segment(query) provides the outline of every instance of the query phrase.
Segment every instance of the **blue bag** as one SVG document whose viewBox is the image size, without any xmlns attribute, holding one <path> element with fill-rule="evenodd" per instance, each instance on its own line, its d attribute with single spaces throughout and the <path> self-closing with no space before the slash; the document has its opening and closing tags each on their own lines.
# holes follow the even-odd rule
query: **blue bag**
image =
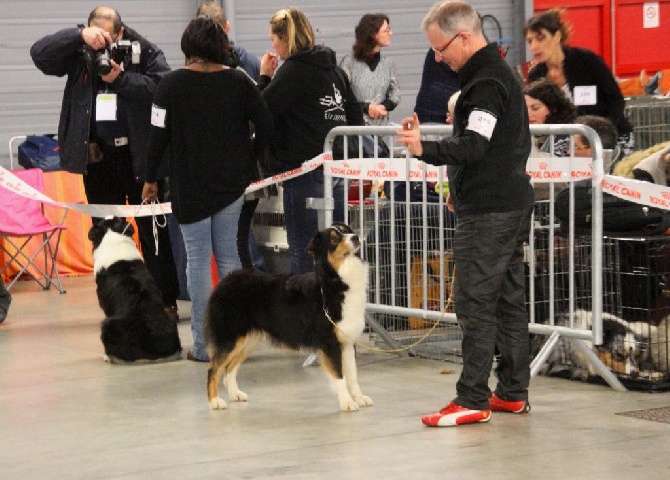
<svg viewBox="0 0 670 480">
<path fill-rule="evenodd" d="M 55 135 L 32 135 L 27 137 L 25 141 L 18 146 L 18 163 L 26 169 L 33 168 L 39 168 L 45 171 L 55 171 L 61 169 L 59 147 L 57 140 L 54 139 Z"/>
</svg>

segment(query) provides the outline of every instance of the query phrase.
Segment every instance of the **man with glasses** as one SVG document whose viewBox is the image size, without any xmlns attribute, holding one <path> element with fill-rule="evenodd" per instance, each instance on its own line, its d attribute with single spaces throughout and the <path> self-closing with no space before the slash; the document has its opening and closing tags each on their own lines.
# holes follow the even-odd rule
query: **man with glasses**
<svg viewBox="0 0 670 480">
<path fill-rule="evenodd" d="M 142 192 L 150 128 L 152 99 L 160 79 L 170 69 L 162 50 L 122 23 L 118 11 L 101 5 L 90 12 L 87 24 L 64 29 L 38 40 L 31 48 L 30 53 L 36 67 L 46 74 L 60 77 L 67 76 L 63 98 L 58 133 L 61 163 L 65 171 L 82 174 L 88 202 L 92 204 L 141 204 Z M 167 312 L 174 321 L 178 320 L 176 301 L 179 294 L 179 286 L 167 228 L 158 228 L 158 253 L 155 248 L 151 217 L 136 217 L 144 261 L 159 286 Z M 159 199 L 163 201 L 165 189 L 163 179 L 159 183 Z"/>
<path fill-rule="evenodd" d="M 523 245 L 528 236 L 534 192 L 524 168 L 532 146 L 528 118 L 523 94 L 514 73 L 501 57 L 495 44 L 486 44 L 478 14 L 469 4 L 459 1 L 448 1 L 433 7 L 423 21 L 422 27 L 437 59 L 457 71 L 462 87 L 454 112 L 452 137 L 435 142 L 421 141 L 417 114 L 402 120 L 403 129 L 397 132 L 398 142 L 406 145 L 412 155 L 432 165 L 447 165 L 450 192 L 447 206 L 454 209 L 457 219 L 453 250 L 456 273 L 454 292 L 455 312 L 462 331 L 463 369 L 456 386 L 457 397 L 439 411 L 422 417 L 423 424 L 434 427 L 450 426 L 489 421 L 492 410 L 523 414 L 529 411 L 528 386 L 530 378 L 528 318 L 525 305 L 525 282 L 523 256 Z M 498 382 L 494 392 L 489 389 L 488 382 L 496 349 L 500 356 L 495 372 Z"/>
</svg>

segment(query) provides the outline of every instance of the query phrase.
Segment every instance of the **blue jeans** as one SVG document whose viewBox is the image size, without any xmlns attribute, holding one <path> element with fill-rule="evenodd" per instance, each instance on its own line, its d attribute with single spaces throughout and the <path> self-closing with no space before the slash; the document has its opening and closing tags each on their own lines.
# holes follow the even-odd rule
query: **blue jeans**
<svg viewBox="0 0 670 480">
<path fill-rule="evenodd" d="M 319 227 L 318 223 L 317 210 L 306 208 L 306 198 L 323 198 L 324 194 L 323 180 L 323 172 L 322 167 L 290 180 L 283 182 L 283 203 L 292 275 L 314 271 L 314 261 L 306 252 L 307 247 L 317 232 Z M 333 215 L 333 221 L 342 221 L 344 217 L 343 208 L 343 188 L 341 183 L 333 187 L 333 196 L 335 200 Z"/>
<path fill-rule="evenodd" d="M 457 396 L 454 400 L 459 405 L 473 409 L 488 409 L 490 392 L 488 383 L 496 347 L 500 357 L 495 373 L 498 380 L 495 392 L 502 399 L 514 401 L 527 400 L 530 375 L 528 317 L 525 304 L 525 280 L 523 258 L 523 244 L 528 239 L 531 208 L 516 211 L 475 215 L 458 215 L 454 242 L 454 258 L 456 271 L 454 290 L 454 308 L 462 334 L 463 369 L 456 386 Z"/>
<path fill-rule="evenodd" d="M 215 214 L 200 221 L 188 224 L 180 224 L 186 250 L 187 262 L 186 268 L 188 289 L 192 304 L 191 329 L 193 340 L 192 353 L 195 358 L 202 360 L 208 360 L 204 330 L 204 321 L 206 306 L 212 290 L 211 261 L 212 253 L 215 257 L 219 280 L 232 271 L 241 267 L 237 246 L 237 236 L 238 222 L 243 202 L 243 195 L 234 202 Z"/>
</svg>

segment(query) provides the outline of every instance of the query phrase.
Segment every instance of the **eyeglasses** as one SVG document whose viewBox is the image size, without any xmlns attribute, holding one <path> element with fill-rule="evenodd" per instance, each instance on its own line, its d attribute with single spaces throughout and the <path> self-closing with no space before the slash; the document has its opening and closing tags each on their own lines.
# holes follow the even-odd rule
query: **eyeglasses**
<svg viewBox="0 0 670 480">
<path fill-rule="evenodd" d="M 460 32 L 459 32 L 451 38 L 446 44 L 443 48 L 439 49 L 439 50 L 432 47 L 431 47 L 433 51 L 436 55 L 442 56 L 442 55 L 446 50 L 455 40 L 460 34 Z"/>
<path fill-rule="evenodd" d="M 591 145 L 581 137 L 581 138 L 576 139 L 579 140 L 579 144 L 577 141 L 573 140 L 574 150 L 578 151 L 580 150 L 584 150 L 591 149 Z"/>
</svg>

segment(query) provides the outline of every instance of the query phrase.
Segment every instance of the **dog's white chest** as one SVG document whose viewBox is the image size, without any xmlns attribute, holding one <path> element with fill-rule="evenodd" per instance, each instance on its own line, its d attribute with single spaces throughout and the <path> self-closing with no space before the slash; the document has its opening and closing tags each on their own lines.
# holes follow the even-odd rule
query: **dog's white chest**
<svg viewBox="0 0 670 480">
<path fill-rule="evenodd" d="M 367 298 L 368 274 L 368 265 L 358 259 L 352 258 L 350 262 L 344 266 L 344 272 L 341 268 L 340 273 L 350 289 L 345 293 L 342 308 L 342 319 L 338 326 L 344 334 L 354 339 L 358 337 L 363 331 L 365 320 L 365 309 Z"/>
<path fill-rule="evenodd" d="M 97 275 L 99 271 L 105 268 L 109 268 L 113 264 L 119 261 L 126 260 L 124 261 L 142 260 L 142 257 L 133 239 L 124 235 L 112 231 L 108 231 L 103 238 L 100 244 L 93 252 L 94 262 L 94 274 Z"/>
</svg>

